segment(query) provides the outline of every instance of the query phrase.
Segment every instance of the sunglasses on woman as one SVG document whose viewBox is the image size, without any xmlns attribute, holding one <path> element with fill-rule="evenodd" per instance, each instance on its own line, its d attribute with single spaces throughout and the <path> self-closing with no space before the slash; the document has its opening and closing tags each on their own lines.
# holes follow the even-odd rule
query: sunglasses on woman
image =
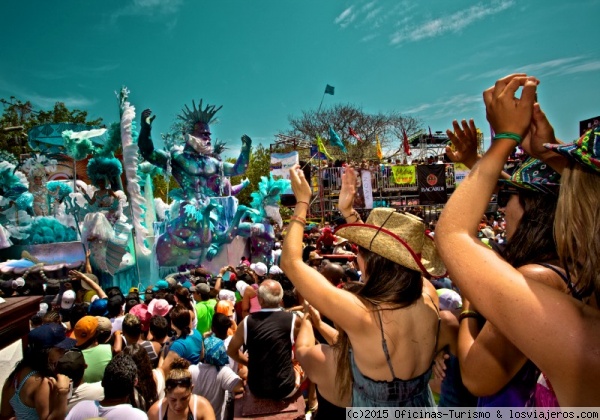
<svg viewBox="0 0 600 420">
<path fill-rule="evenodd" d="M 497 203 L 500 208 L 506 207 L 509 201 L 511 196 L 517 194 L 518 196 L 519 192 L 518 189 L 514 188 L 503 187 L 498 191 L 497 198 Z"/>
</svg>

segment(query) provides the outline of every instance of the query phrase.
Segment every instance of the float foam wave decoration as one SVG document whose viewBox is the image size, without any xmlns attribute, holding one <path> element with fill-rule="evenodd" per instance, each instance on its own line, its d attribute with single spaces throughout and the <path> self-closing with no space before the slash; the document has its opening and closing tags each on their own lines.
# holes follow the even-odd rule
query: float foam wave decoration
<svg viewBox="0 0 600 420">
<path fill-rule="evenodd" d="M 109 131 L 107 140 L 101 149 L 97 150 L 97 155 L 103 157 L 114 157 L 114 154 L 122 144 L 121 134 L 120 123 L 116 122 L 111 124 Z"/>
<path fill-rule="evenodd" d="M 270 174 L 269 177 L 262 176 L 258 186 L 258 190 L 251 193 L 252 201 L 250 204 L 253 209 L 257 210 L 259 214 L 250 213 L 250 216 L 254 222 L 260 222 L 267 217 L 272 217 L 265 212 L 265 206 L 278 206 L 280 199 L 281 193 L 290 187 L 290 180 L 283 178 L 275 180 Z"/>
<path fill-rule="evenodd" d="M 95 152 L 96 148 L 95 146 L 89 138 L 77 138 L 72 130 L 66 130 L 61 133 L 64 143 L 64 147 L 68 155 L 75 160 L 80 160 L 85 159 L 89 155 Z"/>
<path fill-rule="evenodd" d="M 47 189 L 53 193 L 57 193 L 56 194 L 55 198 L 61 201 L 66 197 L 70 195 L 74 191 L 70 183 L 59 181 L 49 181 L 47 184 Z"/>
<path fill-rule="evenodd" d="M 124 168 L 126 176 L 128 180 L 127 187 L 131 209 L 132 220 L 135 231 L 135 241 L 137 249 L 145 255 L 149 255 L 151 251 L 146 245 L 145 241 L 148 231 L 142 223 L 144 219 L 144 212 L 145 198 L 142 196 L 139 184 L 140 179 L 137 172 L 139 158 L 138 155 L 138 147 L 133 138 L 135 112 L 135 108 L 127 101 L 127 92 L 125 87 L 121 92 L 122 103 L 121 108 L 122 113 L 121 118 L 121 137 L 123 153 Z"/>
<path fill-rule="evenodd" d="M 0 194 L 11 199 L 15 199 L 28 190 L 29 183 L 25 175 L 21 172 L 16 170 L 16 166 L 8 161 L 0 161 Z"/>
<path fill-rule="evenodd" d="M 29 231 L 31 236 L 23 242 L 30 244 L 41 244 L 76 241 L 77 239 L 77 234 L 75 230 L 67 227 L 58 222 L 57 220 L 51 217 L 38 217 L 34 219 Z"/>
<path fill-rule="evenodd" d="M 154 177 L 158 175 L 162 175 L 163 173 L 162 169 L 148 162 L 141 162 L 138 167 L 138 174 L 140 178 L 140 187 L 146 187 L 147 176 L 150 176 L 150 181 Z"/>
</svg>

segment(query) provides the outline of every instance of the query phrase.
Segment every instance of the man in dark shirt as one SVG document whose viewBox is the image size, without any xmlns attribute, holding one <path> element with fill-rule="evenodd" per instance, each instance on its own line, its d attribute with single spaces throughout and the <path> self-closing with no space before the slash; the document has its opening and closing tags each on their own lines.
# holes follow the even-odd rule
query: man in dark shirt
<svg viewBox="0 0 600 420">
<path fill-rule="evenodd" d="M 279 282 L 272 280 L 264 280 L 258 290 L 258 299 L 262 309 L 258 312 L 251 314 L 241 322 L 228 347 L 228 355 L 240 364 L 248 366 L 248 386 L 253 395 L 259 398 L 279 400 L 293 396 L 298 390 L 303 378 L 299 366 L 294 366 L 292 359 L 292 348 L 301 320 L 292 313 L 284 312 L 280 306 L 283 295 L 283 290 Z M 248 356 L 243 355 L 239 350 L 245 344 L 248 350 Z"/>
</svg>

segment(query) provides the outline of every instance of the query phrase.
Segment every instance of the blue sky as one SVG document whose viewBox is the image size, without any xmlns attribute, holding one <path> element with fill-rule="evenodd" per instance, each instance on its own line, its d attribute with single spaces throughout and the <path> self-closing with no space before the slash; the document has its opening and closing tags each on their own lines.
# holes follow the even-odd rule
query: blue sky
<svg viewBox="0 0 600 420">
<path fill-rule="evenodd" d="M 52 1 L 35 0 L 3 2 L 1 24 L 0 97 L 32 101 L 36 107 L 47 109 L 60 100 L 70 107 L 88 110 L 92 117 L 102 117 L 108 123 L 118 120 L 118 106 L 113 92 L 125 84 L 131 91 L 130 99 L 139 112 L 150 107 L 156 114 L 154 137 L 167 130 L 182 107 L 196 98 L 224 107 L 217 115 L 221 122 L 213 127 L 214 137 L 227 141 L 232 153 L 238 150 L 242 133 L 265 145 L 273 142 L 275 133 L 288 128 L 288 117 L 319 106 L 326 83 L 335 86 L 335 96 L 325 96 L 324 106 L 340 103 L 353 103 L 370 112 L 399 111 L 419 118 L 434 131 L 448 128 L 453 118 L 473 118 L 489 137 L 480 93 L 500 76 L 517 71 L 529 72 L 542 80 L 537 95 L 561 139 L 571 140 L 577 137 L 579 120 L 600 115 L 600 0 L 491 0 L 471 1 L 411 0 L 297 1 L 275 0 L 253 1 L 160 0 Z"/>
</svg>

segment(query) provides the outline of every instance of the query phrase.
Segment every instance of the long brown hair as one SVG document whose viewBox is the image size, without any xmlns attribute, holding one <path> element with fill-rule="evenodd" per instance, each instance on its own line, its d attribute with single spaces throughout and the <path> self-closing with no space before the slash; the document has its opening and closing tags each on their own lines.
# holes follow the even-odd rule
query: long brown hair
<svg viewBox="0 0 600 420">
<path fill-rule="evenodd" d="M 567 269 L 572 278 L 574 289 L 582 296 L 590 296 L 593 292 L 598 300 L 600 296 L 600 177 L 575 162 L 568 167 L 564 169 L 561 178 L 561 185 L 554 226 L 557 249 L 562 265 Z"/>
<path fill-rule="evenodd" d="M 152 370 L 152 365 L 147 351 L 140 345 L 136 343 L 125 347 L 123 353 L 131 356 L 137 367 L 137 372 L 138 380 L 135 387 L 142 398 L 140 399 L 132 398 L 132 402 L 135 402 L 135 407 L 147 412 L 154 402 L 158 400 L 157 387 Z"/>
<path fill-rule="evenodd" d="M 558 260 L 553 231 L 554 227 L 554 220 L 558 196 L 550 193 L 544 193 L 519 189 L 518 194 L 520 204 L 524 211 L 520 221 L 502 253 L 503 257 L 514 267 L 519 267 L 531 263 L 549 262 Z"/>
<path fill-rule="evenodd" d="M 380 305 L 385 303 L 387 311 L 410 306 L 421 297 L 423 285 L 422 273 L 409 269 L 359 246 L 359 252 L 364 260 L 365 266 L 363 277 L 365 283 L 355 295 L 372 311 L 381 310 Z M 339 329 L 338 342 L 333 346 L 337 353 L 337 363 L 336 382 L 338 386 L 338 394 L 340 398 L 345 398 L 350 393 L 353 380 L 350 365 L 350 359 L 349 352 L 351 348 L 349 339 L 345 331 Z"/>
</svg>

